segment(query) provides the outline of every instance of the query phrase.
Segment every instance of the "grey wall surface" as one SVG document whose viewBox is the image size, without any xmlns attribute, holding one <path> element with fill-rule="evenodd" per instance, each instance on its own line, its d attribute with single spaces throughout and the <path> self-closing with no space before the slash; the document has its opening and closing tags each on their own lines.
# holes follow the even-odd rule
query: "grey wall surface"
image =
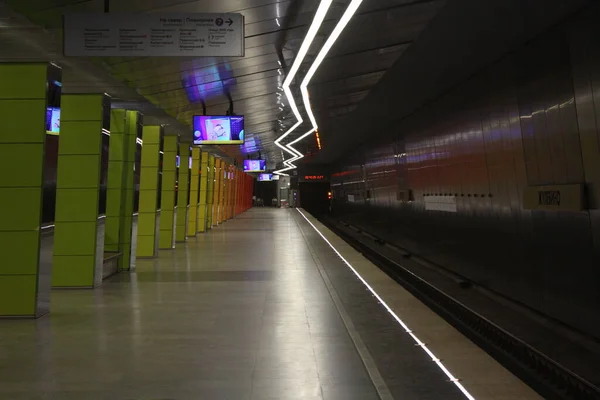
<svg viewBox="0 0 600 400">
<path fill-rule="evenodd" d="M 479 283 L 584 332 L 600 338 L 600 191 L 600 23 L 600 6 L 594 5 L 552 27 L 514 52 L 496 61 L 464 82 L 395 125 L 391 137 L 384 138 L 346 154 L 333 171 L 334 213 Z M 527 185 L 585 183 L 590 210 L 581 212 L 528 211 L 523 209 L 523 190 Z M 427 211 L 424 206 L 424 195 L 456 195 L 458 212 Z M 401 189 L 412 189 L 412 202 L 399 202 Z"/>
</svg>

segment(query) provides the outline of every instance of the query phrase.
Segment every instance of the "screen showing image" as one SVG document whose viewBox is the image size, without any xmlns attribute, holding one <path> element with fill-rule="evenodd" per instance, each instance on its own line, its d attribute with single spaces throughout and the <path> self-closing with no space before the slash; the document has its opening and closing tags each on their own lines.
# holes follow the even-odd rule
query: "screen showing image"
<svg viewBox="0 0 600 400">
<path fill-rule="evenodd" d="M 60 132 L 60 108 L 54 107 L 48 107 L 46 113 L 46 131 L 50 133 L 56 133 L 56 134 Z"/>
<path fill-rule="evenodd" d="M 198 145 L 207 144 L 244 144 L 244 116 L 193 116 L 194 144 Z"/>
<path fill-rule="evenodd" d="M 266 169 L 266 161 L 264 160 L 244 160 L 244 171 L 247 172 L 265 171 Z"/>
<path fill-rule="evenodd" d="M 273 179 L 273 174 L 260 174 L 258 180 L 261 181 L 272 181 Z"/>
</svg>

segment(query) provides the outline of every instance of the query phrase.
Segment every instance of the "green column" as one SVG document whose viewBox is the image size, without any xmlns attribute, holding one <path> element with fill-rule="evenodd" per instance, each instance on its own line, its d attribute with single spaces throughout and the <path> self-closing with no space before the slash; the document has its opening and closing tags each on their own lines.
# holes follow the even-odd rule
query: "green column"
<svg viewBox="0 0 600 400">
<path fill-rule="evenodd" d="M 207 229 L 211 229 L 213 225 L 214 215 L 214 190 L 215 186 L 214 182 L 215 178 L 215 156 L 211 154 L 207 154 L 208 156 L 208 173 L 207 196 Z"/>
<path fill-rule="evenodd" d="M 102 140 L 104 124 L 104 114 L 106 107 L 110 107 L 110 103 L 104 94 L 71 94 L 62 96 L 61 105 L 61 119 L 60 142 L 58 154 L 56 205 L 52 275 L 52 287 L 72 287 L 91 288 L 102 283 L 103 251 L 103 238 L 98 233 L 99 224 L 98 216 L 100 189 Z"/>
<path fill-rule="evenodd" d="M 188 237 L 195 237 L 197 233 L 198 207 L 199 184 L 201 156 L 201 149 L 195 146 L 192 150 L 192 163 L 190 189 L 190 203 L 188 219 L 187 234 Z"/>
<path fill-rule="evenodd" d="M 156 233 L 157 229 L 157 210 L 160 148 L 162 137 L 162 126 L 144 126 L 142 136 L 143 141 L 140 174 L 139 200 L 137 233 L 136 258 L 151 258 L 156 257 L 157 253 Z"/>
<path fill-rule="evenodd" d="M 136 133 L 139 116 L 139 112 L 115 109 L 111 111 L 111 133 L 108 172 L 107 204 L 105 224 L 105 252 L 120 253 L 118 266 L 118 270 L 129 270 L 131 254 L 132 217 L 134 204 L 134 169 L 136 146 Z"/>
<path fill-rule="evenodd" d="M 159 235 L 159 249 L 170 249 L 174 248 L 174 234 L 175 212 L 176 196 L 175 187 L 177 176 L 176 160 L 179 143 L 179 136 L 166 136 L 164 139 L 164 151 L 163 162 L 161 202 L 160 228 Z"/>
<path fill-rule="evenodd" d="M 60 82 L 60 70 L 46 63 L 16 64 L 8 63 L 0 65 L 0 136 L 0 252 L 2 259 L 0 263 L 0 316 L 17 316 L 38 317 L 45 314 L 49 311 L 50 276 L 49 263 L 40 265 L 40 234 L 43 186 L 44 150 L 46 137 L 45 124 L 47 97 L 47 81 L 53 73 Z"/>
<path fill-rule="evenodd" d="M 190 167 L 189 169 L 190 147 L 189 143 L 182 143 L 179 147 L 180 163 L 178 180 L 177 203 L 176 226 L 176 242 L 185 242 L 187 237 L 187 227 L 188 213 L 189 188 Z"/>
<path fill-rule="evenodd" d="M 104 246 L 106 252 L 118 253 L 120 241 L 120 223 L 123 180 L 124 164 L 126 148 L 125 137 L 126 123 L 125 119 L 127 110 L 115 109 L 111 111 L 111 123 L 110 127 L 111 135 L 108 167 L 107 198 L 105 225 L 105 239 Z"/>
<path fill-rule="evenodd" d="M 135 165 L 137 146 L 136 142 L 141 123 L 142 115 L 136 111 L 126 111 L 126 129 L 125 134 L 128 145 L 126 153 L 126 159 L 124 163 L 124 184 L 122 194 L 122 201 L 124 205 L 121 214 L 121 219 L 120 250 L 122 254 L 121 261 L 119 265 L 119 270 L 131 270 L 131 264 L 133 224 L 133 219 L 135 196 Z"/>
<path fill-rule="evenodd" d="M 209 154 L 206 152 L 202 152 L 202 157 L 200 179 L 199 207 L 198 218 L 198 232 L 205 232 L 207 228 L 207 218 L 208 208 L 207 199 L 209 167 Z"/>
</svg>

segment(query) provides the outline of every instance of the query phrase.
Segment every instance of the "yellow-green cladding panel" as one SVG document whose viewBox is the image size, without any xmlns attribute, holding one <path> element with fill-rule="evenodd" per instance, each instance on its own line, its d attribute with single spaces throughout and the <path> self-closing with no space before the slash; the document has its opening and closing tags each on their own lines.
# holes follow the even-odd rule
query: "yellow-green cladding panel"
<svg viewBox="0 0 600 400">
<path fill-rule="evenodd" d="M 214 212 L 215 204 L 214 206 L 215 170 L 215 159 L 214 155 L 208 155 L 208 174 L 207 197 L 207 229 L 211 229 L 213 225 L 214 219 Z"/>
<path fill-rule="evenodd" d="M 187 236 L 190 237 L 196 236 L 198 217 L 198 198 L 200 187 L 199 183 L 200 175 L 201 155 L 202 153 L 200 148 L 194 147 L 192 150 L 192 163 L 190 183 L 190 199 L 187 230 Z"/>
<path fill-rule="evenodd" d="M 97 254 L 99 191 L 101 165 L 101 149 L 103 130 L 103 111 L 106 104 L 104 94 L 71 94 L 62 96 L 61 105 L 61 125 L 58 160 L 55 222 L 52 274 L 52 287 L 75 287 L 90 288 L 102 281 L 102 253 Z"/>
<path fill-rule="evenodd" d="M 206 152 L 202 152 L 202 158 L 200 180 L 199 207 L 198 205 L 198 232 L 205 232 L 207 227 L 208 207 L 207 201 L 208 183 L 208 175 L 209 168 L 208 164 L 209 158 L 209 154 Z"/>
<path fill-rule="evenodd" d="M 111 112 L 111 132 L 108 171 L 107 205 L 105 223 L 105 251 L 120 253 L 118 269 L 123 270 L 130 270 L 132 222 L 132 218 L 134 203 L 134 169 L 136 146 L 136 137 L 139 114 L 137 112 L 114 108 Z"/>
<path fill-rule="evenodd" d="M 164 148 L 161 193 L 161 207 L 159 237 L 159 249 L 172 249 L 174 246 L 174 231 L 176 196 L 175 187 L 177 176 L 176 160 L 179 143 L 179 136 L 166 136 L 164 139 Z"/>
<path fill-rule="evenodd" d="M 176 242 L 185 242 L 187 235 L 188 206 L 190 178 L 189 160 L 191 155 L 189 143 L 184 143 L 179 146 L 180 165 L 179 169 L 177 195 L 176 233 Z"/>
<path fill-rule="evenodd" d="M 47 84 L 49 65 L 45 63 L 17 64 L 0 64 L 0 120 L 3 124 L 0 128 L 0 254 L 2 258 L 0 265 L 0 317 L 11 317 L 15 316 L 32 317 L 41 316 L 49 311 L 49 284 L 45 284 L 46 280 L 38 279 L 44 274 L 49 274 L 49 265 L 40 266 L 40 235 L 44 157 Z"/>
<path fill-rule="evenodd" d="M 137 234 L 136 257 L 143 258 L 151 258 L 157 256 L 156 239 L 157 213 L 158 180 L 159 178 L 159 157 L 162 126 L 144 126 L 142 138 L 143 139 L 141 163 Z"/>
</svg>

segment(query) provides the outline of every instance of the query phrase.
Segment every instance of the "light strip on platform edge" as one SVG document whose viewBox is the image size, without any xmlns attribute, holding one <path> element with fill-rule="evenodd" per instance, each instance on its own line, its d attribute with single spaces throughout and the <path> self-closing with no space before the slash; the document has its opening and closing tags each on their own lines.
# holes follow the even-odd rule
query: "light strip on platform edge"
<svg viewBox="0 0 600 400">
<path fill-rule="evenodd" d="M 290 89 L 289 88 L 319 30 L 331 5 L 334 0 L 321 0 L 310 27 L 291 68 L 289 73 L 284 82 L 283 86 L 283 90 L 288 100 L 288 102 L 297 120 L 294 125 L 274 142 L 274 144 L 294 156 L 283 163 L 288 167 L 281 170 L 274 171 L 275 174 L 282 175 L 288 175 L 281 172 L 296 168 L 291 162 L 303 157 L 301 153 L 294 149 L 286 145 L 281 145 L 280 142 L 302 124 L 303 120 L 298 109 Z"/>
<path fill-rule="evenodd" d="M 420 347 L 425 351 L 444 373 L 469 400 L 476 400 L 450 372 L 422 341 L 419 340 L 410 329 L 387 304 L 346 259 L 341 254 L 321 232 L 316 227 L 305 215 L 300 209 L 296 209 L 302 216 L 321 237 L 331 248 L 338 256 L 351 270 L 356 276 L 393 317 L 413 339 L 419 347 Z"/>
</svg>

